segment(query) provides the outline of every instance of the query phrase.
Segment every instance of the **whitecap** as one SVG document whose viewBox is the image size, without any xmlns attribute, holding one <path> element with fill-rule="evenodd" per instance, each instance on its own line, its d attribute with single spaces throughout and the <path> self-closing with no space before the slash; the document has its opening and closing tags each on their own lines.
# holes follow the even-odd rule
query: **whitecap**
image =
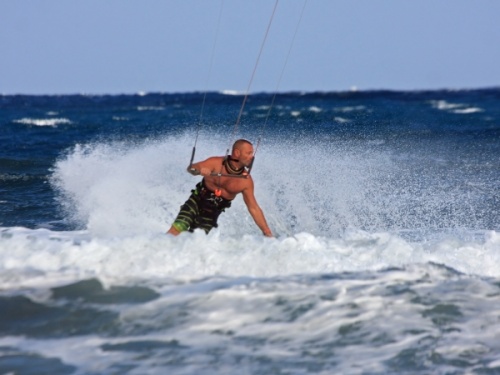
<svg viewBox="0 0 500 375">
<path fill-rule="evenodd" d="M 242 92 L 235 90 L 223 90 L 219 92 L 224 95 L 228 95 L 232 96 L 243 95 L 243 92 Z"/>
<path fill-rule="evenodd" d="M 139 111 L 161 111 L 165 109 L 165 107 L 161 106 L 138 106 L 137 109 Z"/>
<path fill-rule="evenodd" d="M 462 104 L 458 104 L 450 103 L 444 100 L 434 100 L 430 102 L 434 109 L 435 108 L 441 110 L 449 110 L 462 107 L 464 105 Z"/>
<path fill-rule="evenodd" d="M 69 120 L 65 118 L 40 119 L 24 118 L 18 120 L 14 120 L 15 124 L 16 123 L 27 125 L 41 126 L 41 127 L 45 126 L 54 127 L 61 124 L 69 124 L 73 123 Z"/>
<path fill-rule="evenodd" d="M 458 114 L 468 114 L 472 113 L 483 112 L 483 109 L 476 107 L 469 107 L 469 105 L 464 103 L 450 103 L 444 100 L 434 100 L 430 102 L 432 107 L 436 109 Z"/>
<path fill-rule="evenodd" d="M 316 113 L 318 113 L 322 112 L 322 109 L 316 106 L 311 106 L 310 108 L 309 106 L 309 111 Z"/>
<path fill-rule="evenodd" d="M 335 121 L 339 123 L 348 123 L 352 121 L 350 120 L 345 118 L 339 117 L 334 117 L 334 121 Z"/>
<path fill-rule="evenodd" d="M 459 114 L 465 114 L 482 112 L 484 111 L 480 108 L 474 107 L 469 107 L 471 108 L 457 109 L 451 111 L 451 112 Z"/>
<path fill-rule="evenodd" d="M 359 106 L 348 106 L 346 107 L 334 108 L 334 111 L 339 112 L 347 112 L 362 111 L 366 109 L 366 107 L 362 105 L 357 105 Z"/>
</svg>

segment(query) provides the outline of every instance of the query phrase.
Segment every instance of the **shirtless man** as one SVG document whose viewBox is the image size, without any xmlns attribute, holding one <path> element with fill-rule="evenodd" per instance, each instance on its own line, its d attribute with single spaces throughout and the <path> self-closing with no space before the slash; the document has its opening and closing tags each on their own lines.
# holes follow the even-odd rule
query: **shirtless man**
<svg viewBox="0 0 500 375">
<path fill-rule="evenodd" d="M 211 157 L 203 161 L 195 163 L 188 167 L 188 172 L 194 175 L 201 175 L 205 177 L 196 186 L 188 200 L 181 206 L 181 210 L 167 233 L 177 235 L 186 230 L 191 232 L 197 228 L 202 228 L 207 234 L 213 227 L 217 227 L 217 220 L 219 216 L 225 209 L 230 207 L 232 201 L 238 193 L 242 193 L 244 201 L 252 217 L 265 236 L 272 237 L 272 233 L 267 223 L 263 212 L 258 204 L 254 195 L 254 184 L 251 176 L 247 174 L 246 170 L 251 164 L 254 152 L 252 144 L 244 139 L 239 139 L 233 145 L 231 156 L 226 157 Z M 233 175 L 238 177 L 227 177 L 223 175 Z"/>
</svg>

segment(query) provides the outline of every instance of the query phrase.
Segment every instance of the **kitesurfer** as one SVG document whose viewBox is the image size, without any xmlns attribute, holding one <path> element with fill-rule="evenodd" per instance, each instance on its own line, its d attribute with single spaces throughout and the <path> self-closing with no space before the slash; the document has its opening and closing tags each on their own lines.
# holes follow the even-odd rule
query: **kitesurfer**
<svg viewBox="0 0 500 375">
<path fill-rule="evenodd" d="M 202 175 L 204 179 L 196 185 L 187 201 L 182 205 L 179 213 L 167 233 L 177 235 L 184 231 L 192 231 L 197 228 L 203 229 L 207 234 L 212 228 L 217 227 L 217 219 L 223 211 L 231 206 L 231 202 L 237 194 L 241 193 L 249 212 L 257 225 L 265 236 L 272 237 L 272 233 L 267 223 L 263 212 L 258 204 L 254 195 L 254 184 L 251 176 L 247 171 L 253 161 L 254 151 L 252 143 L 244 139 L 238 139 L 233 145 L 231 155 L 211 157 L 203 161 L 188 166 L 188 172 L 195 176 Z"/>
</svg>

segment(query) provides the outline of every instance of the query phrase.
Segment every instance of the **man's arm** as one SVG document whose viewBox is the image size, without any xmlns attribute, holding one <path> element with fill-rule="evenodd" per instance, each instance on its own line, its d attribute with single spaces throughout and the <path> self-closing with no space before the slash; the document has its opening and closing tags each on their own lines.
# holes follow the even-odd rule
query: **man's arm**
<svg viewBox="0 0 500 375">
<path fill-rule="evenodd" d="M 194 176 L 202 175 L 203 176 L 208 176 L 211 174 L 212 170 L 212 165 L 213 165 L 216 158 L 212 157 L 200 162 L 194 163 L 187 167 L 187 172 L 193 175 Z"/>
<path fill-rule="evenodd" d="M 244 201 L 252 217 L 257 225 L 261 230 L 263 234 L 267 237 L 274 237 L 267 223 L 263 212 L 257 202 L 254 195 L 254 188 L 252 179 L 248 187 L 244 189 L 242 193 Z"/>
</svg>

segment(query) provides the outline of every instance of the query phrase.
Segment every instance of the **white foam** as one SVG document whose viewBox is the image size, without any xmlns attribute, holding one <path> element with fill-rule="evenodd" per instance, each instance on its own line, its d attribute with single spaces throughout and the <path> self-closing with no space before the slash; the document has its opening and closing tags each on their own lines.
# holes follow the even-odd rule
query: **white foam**
<svg viewBox="0 0 500 375">
<path fill-rule="evenodd" d="M 234 96 L 243 95 L 244 95 L 244 92 L 239 91 L 235 90 L 231 90 L 227 89 L 226 90 L 222 90 L 220 93 L 224 95 Z"/>
<path fill-rule="evenodd" d="M 362 111 L 366 110 L 366 107 L 362 105 L 357 105 L 359 106 L 348 106 L 344 107 L 334 108 L 334 111 L 341 112 L 353 112 Z"/>
<path fill-rule="evenodd" d="M 390 267 L 400 267 L 431 262 L 445 265 L 461 272 L 483 276 L 500 277 L 500 271 L 497 266 L 500 261 L 500 234 L 496 232 L 486 232 L 481 240 L 472 243 L 455 237 L 424 244 L 409 242 L 396 235 L 388 233 L 371 233 L 355 230 L 348 231 L 339 238 L 327 238 L 305 233 L 271 239 L 258 235 L 245 235 L 241 237 L 226 236 L 217 228 L 207 235 L 199 230 L 192 234 L 184 233 L 178 237 L 162 234 L 139 235 L 107 237 L 92 237 L 88 231 L 66 232 L 54 232 L 46 229 L 2 228 L 0 236 L 0 282 L 4 290 L 65 283 L 69 280 L 95 277 L 107 283 L 121 283 L 170 278 L 184 280 L 191 280 L 216 275 L 236 277 L 269 277 L 312 274 L 325 274 L 352 271 L 378 270 Z"/>
<path fill-rule="evenodd" d="M 447 110 L 459 108 L 463 106 L 463 104 L 458 104 L 450 103 L 444 100 L 439 100 L 435 101 L 431 101 L 432 106 L 437 109 L 442 110 Z"/>
<path fill-rule="evenodd" d="M 484 111 L 480 108 L 474 107 L 469 107 L 471 108 L 457 109 L 452 111 L 453 113 L 462 114 L 466 114 L 482 112 Z"/>
<path fill-rule="evenodd" d="M 474 113 L 483 112 L 483 109 L 476 107 L 470 107 L 466 104 L 462 103 L 450 103 L 444 100 L 436 100 L 430 102 L 433 108 L 458 114 L 467 114 Z"/>
<path fill-rule="evenodd" d="M 64 124 L 69 124 L 73 123 L 68 119 L 64 118 L 38 119 L 26 118 L 23 118 L 18 120 L 14 120 L 15 123 L 18 123 L 28 125 L 42 126 L 56 127 L 57 125 Z"/>
<path fill-rule="evenodd" d="M 310 111 L 315 113 L 319 113 L 322 112 L 322 109 L 316 106 L 312 106 L 308 108 L 309 110 Z"/>
<path fill-rule="evenodd" d="M 337 117 L 339 116 L 335 117 L 334 116 L 334 121 L 335 121 L 342 124 L 352 122 L 351 120 L 341 117 Z"/>
<path fill-rule="evenodd" d="M 162 106 L 138 106 L 137 109 L 139 111 L 162 111 L 166 108 Z"/>
</svg>

